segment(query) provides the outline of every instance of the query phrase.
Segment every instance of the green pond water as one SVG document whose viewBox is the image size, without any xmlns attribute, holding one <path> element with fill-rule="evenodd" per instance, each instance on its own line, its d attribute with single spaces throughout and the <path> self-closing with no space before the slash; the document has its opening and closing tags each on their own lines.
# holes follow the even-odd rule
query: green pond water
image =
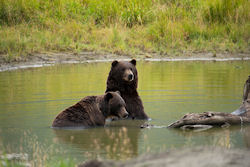
<svg viewBox="0 0 250 167">
<path fill-rule="evenodd" d="M 105 159 L 126 160 L 148 152 L 152 153 L 166 151 L 176 148 L 202 146 L 216 146 L 230 148 L 250 148 L 250 126 L 232 126 L 228 128 L 215 128 L 201 132 L 187 132 L 180 130 L 162 128 L 140 129 L 140 125 L 145 121 L 127 120 L 110 122 L 104 127 L 71 130 L 67 129 L 61 129 L 57 130 L 50 128 L 52 121 L 60 111 L 74 104 L 82 98 L 89 95 L 99 95 L 104 93 L 106 86 L 106 82 L 111 63 L 90 63 L 59 65 L 47 67 L 0 72 L 0 153 L 27 153 L 30 159 L 65 159 L 72 158 L 79 162 L 99 157 Z M 244 82 L 250 73 L 250 61 L 204 62 L 179 62 L 138 62 L 137 67 L 139 75 L 139 84 L 138 91 L 142 99 L 146 113 L 152 118 L 150 124 L 165 126 L 180 118 L 186 113 L 211 111 L 224 112 L 233 112 L 241 103 Z"/>
</svg>

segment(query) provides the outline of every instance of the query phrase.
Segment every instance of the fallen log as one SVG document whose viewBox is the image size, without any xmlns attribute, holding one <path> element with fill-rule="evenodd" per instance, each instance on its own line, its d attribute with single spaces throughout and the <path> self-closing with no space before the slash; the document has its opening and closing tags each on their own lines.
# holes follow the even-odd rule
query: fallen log
<svg viewBox="0 0 250 167">
<path fill-rule="evenodd" d="M 192 113 L 184 115 L 181 119 L 169 125 L 168 126 L 168 127 L 173 128 L 179 128 L 186 125 L 208 125 L 217 126 L 230 125 L 241 124 L 241 125 L 250 123 L 250 118 L 243 116 L 239 116 L 228 113 L 214 112 L 205 112 L 203 113 Z"/>
<path fill-rule="evenodd" d="M 248 78 L 245 83 L 244 85 L 243 94 L 243 101 L 241 105 L 238 109 L 231 113 L 213 112 L 196 113 L 192 113 L 184 115 L 181 119 L 176 121 L 176 122 L 170 124 L 168 127 L 173 128 L 179 128 L 183 127 L 191 129 L 197 127 L 191 125 L 203 125 L 222 126 L 226 126 L 238 124 L 242 124 L 241 125 L 250 123 L 250 76 L 248 76 Z"/>
</svg>

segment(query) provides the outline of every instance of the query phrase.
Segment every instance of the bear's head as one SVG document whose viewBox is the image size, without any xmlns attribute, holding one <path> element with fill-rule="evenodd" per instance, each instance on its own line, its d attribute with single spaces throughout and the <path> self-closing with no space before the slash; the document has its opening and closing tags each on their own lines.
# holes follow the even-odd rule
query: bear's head
<svg viewBox="0 0 250 167">
<path fill-rule="evenodd" d="M 128 113 L 125 107 L 126 107 L 126 103 L 125 102 L 121 96 L 119 91 L 115 91 L 117 92 L 108 92 L 104 95 L 104 99 L 106 103 L 105 108 L 103 111 L 107 113 L 104 113 L 105 117 L 111 116 L 115 116 L 121 118 L 127 118 L 129 114 Z"/>
<path fill-rule="evenodd" d="M 116 82 L 127 84 L 131 84 L 136 83 L 136 87 L 137 85 L 137 81 L 138 79 L 136 65 L 136 61 L 137 60 L 133 59 L 130 61 L 120 61 L 120 62 L 116 60 L 112 62 L 112 66 L 111 69 L 110 74 L 109 76 L 113 78 L 111 79 L 118 81 Z"/>
</svg>

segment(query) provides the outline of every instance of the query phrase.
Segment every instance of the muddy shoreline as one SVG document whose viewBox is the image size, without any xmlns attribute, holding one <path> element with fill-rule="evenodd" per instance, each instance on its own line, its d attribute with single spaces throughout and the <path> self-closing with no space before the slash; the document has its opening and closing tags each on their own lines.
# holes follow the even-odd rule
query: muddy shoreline
<svg viewBox="0 0 250 167">
<path fill-rule="evenodd" d="M 224 53 L 217 54 L 209 53 L 197 53 L 178 55 L 180 56 L 157 55 L 151 54 L 130 56 L 128 55 L 119 55 L 106 53 L 86 52 L 82 52 L 78 54 L 68 53 L 55 53 L 41 54 L 37 54 L 23 58 L 17 61 L 6 63 L 3 56 L 0 55 L 0 72 L 27 68 L 31 68 L 47 66 L 51 66 L 57 64 L 65 64 L 82 63 L 103 62 L 107 62 L 115 60 L 113 59 L 120 60 L 128 60 L 132 58 L 143 61 L 227 61 L 246 60 L 250 60 L 250 53 L 236 53 L 238 54 Z"/>
<path fill-rule="evenodd" d="M 245 149 L 232 149 L 213 147 L 198 147 L 194 148 L 186 148 L 171 150 L 167 152 L 160 153 L 154 154 L 146 154 L 138 157 L 134 159 L 123 161 L 99 160 L 91 160 L 84 163 L 77 167 L 107 167 L 111 166 L 122 167 L 184 167 L 188 166 L 193 167 L 206 167 L 210 166 L 223 167 L 249 167 L 250 161 L 249 156 L 250 158 L 250 151 Z"/>
</svg>

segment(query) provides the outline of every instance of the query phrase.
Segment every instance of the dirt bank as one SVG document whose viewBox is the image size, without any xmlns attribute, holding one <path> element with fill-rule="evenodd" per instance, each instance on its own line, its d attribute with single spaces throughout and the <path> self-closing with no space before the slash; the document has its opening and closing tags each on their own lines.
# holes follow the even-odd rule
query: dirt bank
<svg viewBox="0 0 250 167">
<path fill-rule="evenodd" d="M 95 62 L 104 62 L 111 61 L 115 59 L 121 60 L 135 58 L 138 60 L 151 61 L 220 61 L 243 60 L 250 60 L 250 53 L 239 53 L 235 54 L 225 53 L 218 54 L 208 53 L 194 53 L 190 54 L 186 53 L 182 55 L 168 56 L 170 55 L 162 55 L 150 54 L 130 56 L 128 55 L 118 55 L 106 53 L 84 52 L 78 54 L 66 53 L 59 53 L 39 54 L 35 54 L 21 59 L 17 61 L 7 63 L 3 56 L 0 55 L 0 71 L 14 70 L 18 69 L 36 67 L 48 66 L 56 64 L 76 63 Z"/>
<path fill-rule="evenodd" d="M 102 160 L 95 160 L 89 161 L 83 164 L 79 165 L 79 167 L 108 167 L 112 166 L 121 167 L 188 167 L 186 166 L 193 167 L 207 167 L 211 166 L 218 167 L 249 167 L 250 161 L 250 151 L 248 150 L 231 149 L 221 148 L 187 148 L 185 149 L 175 150 L 168 152 L 156 154 L 150 154 L 144 155 L 132 160 L 119 162 Z"/>
</svg>

